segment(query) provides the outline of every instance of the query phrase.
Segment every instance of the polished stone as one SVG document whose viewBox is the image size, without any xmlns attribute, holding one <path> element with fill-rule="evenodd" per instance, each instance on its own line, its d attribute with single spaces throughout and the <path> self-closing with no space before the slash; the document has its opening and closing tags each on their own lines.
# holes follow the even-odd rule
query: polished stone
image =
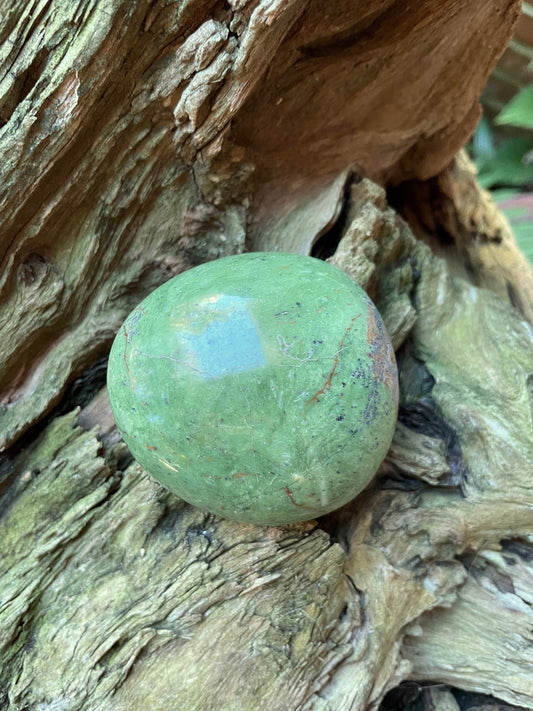
<svg viewBox="0 0 533 711">
<path fill-rule="evenodd" d="M 116 337 L 109 359 L 108 388 L 113 412 L 121 434 L 136 460 L 163 485 L 199 508 L 231 519 L 271 525 L 307 520 L 331 511 L 351 500 L 368 484 L 389 448 L 396 420 L 398 389 L 393 350 L 379 314 L 363 290 L 337 268 L 311 257 L 274 253 L 250 253 L 206 263 L 177 276 L 149 295 L 128 317 Z"/>
</svg>

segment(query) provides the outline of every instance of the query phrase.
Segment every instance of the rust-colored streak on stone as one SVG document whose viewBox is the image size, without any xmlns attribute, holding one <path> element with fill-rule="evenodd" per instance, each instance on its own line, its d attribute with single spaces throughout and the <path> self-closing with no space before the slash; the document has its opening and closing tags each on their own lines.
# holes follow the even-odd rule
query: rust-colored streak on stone
<svg viewBox="0 0 533 711">
<path fill-rule="evenodd" d="M 299 504 L 295 501 L 294 496 L 291 490 L 288 486 L 284 486 L 283 489 L 289 498 L 293 505 L 299 508 L 309 508 L 301 504 Z"/>
<path fill-rule="evenodd" d="M 331 389 L 332 383 L 332 379 L 336 372 L 338 365 L 340 354 L 344 345 L 345 340 L 348 334 L 351 330 L 355 322 L 362 314 L 359 314 L 351 320 L 351 323 L 346 330 L 339 344 L 339 347 L 335 358 L 333 367 L 326 381 L 320 390 L 317 391 L 309 401 L 307 401 L 307 405 L 313 402 L 320 402 L 319 397 Z"/>
<path fill-rule="evenodd" d="M 368 304 L 367 339 L 371 349 L 368 356 L 372 359 L 372 368 L 376 382 L 383 382 L 385 386 L 389 389 L 395 402 L 398 402 L 399 391 L 398 390 L 398 383 L 394 366 L 395 362 L 395 355 L 384 327 L 382 323 L 377 321 L 375 317 L 375 309 L 371 303 Z"/>
</svg>

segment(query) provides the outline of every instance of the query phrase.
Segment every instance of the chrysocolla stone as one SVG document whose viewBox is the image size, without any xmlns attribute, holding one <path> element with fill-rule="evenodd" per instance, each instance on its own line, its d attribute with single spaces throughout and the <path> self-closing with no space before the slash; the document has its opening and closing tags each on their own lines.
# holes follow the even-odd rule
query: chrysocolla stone
<svg viewBox="0 0 533 711">
<path fill-rule="evenodd" d="M 368 484 L 389 448 L 396 420 L 398 395 L 396 365 L 390 341 L 377 310 L 363 290 L 339 269 L 315 258 L 279 253 L 250 253 L 203 264 L 173 278 L 148 296 L 129 316 L 118 333 L 110 353 L 108 387 L 113 412 L 121 434 L 136 460 L 164 486 L 199 508 L 232 519 L 270 525 L 301 521 L 325 514 L 348 502 Z"/>
</svg>

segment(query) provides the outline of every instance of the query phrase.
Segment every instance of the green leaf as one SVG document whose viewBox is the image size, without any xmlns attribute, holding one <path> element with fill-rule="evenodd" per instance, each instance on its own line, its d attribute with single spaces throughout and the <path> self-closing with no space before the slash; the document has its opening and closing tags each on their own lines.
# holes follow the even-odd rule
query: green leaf
<svg viewBox="0 0 533 711">
<path fill-rule="evenodd" d="M 520 127 L 533 129 L 533 83 L 519 92 L 505 107 L 497 116 L 494 121 L 498 124 L 508 124 Z"/>
<path fill-rule="evenodd" d="M 533 6 L 531 3 L 527 2 L 523 2 L 522 9 L 522 13 L 528 17 L 533 18 Z"/>
<path fill-rule="evenodd" d="M 524 157 L 533 147 L 533 140 L 519 138 L 506 141 L 498 148 L 491 159 L 483 163 L 479 168 L 478 179 L 483 188 L 490 188 L 496 186 L 519 186 L 533 184 L 533 163 L 523 161 Z"/>
<path fill-rule="evenodd" d="M 523 252 L 530 263 L 533 264 L 533 193 L 521 193 L 518 191 L 494 191 L 493 196 L 499 208 L 506 216 L 511 226 L 519 247 Z"/>
<path fill-rule="evenodd" d="M 533 265 L 533 222 L 523 223 L 513 224 L 512 226 L 515 237 L 519 247 L 525 255 L 531 265 Z"/>
<path fill-rule="evenodd" d="M 477 126 L 474 134 L 472 138 L 472 156 L 477 166 L 478 170 L 482 170 L 483 166 L 492 159 L 496 151 L 492 135 L 492 131 L 488 121 L 483 115 Z"/>
</svg>

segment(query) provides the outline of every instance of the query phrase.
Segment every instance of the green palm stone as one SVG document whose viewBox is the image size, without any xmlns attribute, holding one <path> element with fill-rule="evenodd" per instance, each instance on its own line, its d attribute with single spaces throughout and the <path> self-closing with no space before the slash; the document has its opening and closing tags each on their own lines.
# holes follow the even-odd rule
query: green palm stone
<svg viewBox="0 0 533 711">
<path fill-rule="evenodd" d="M 199 508 L 235 520 L 272 525 L 302 521 L 322 515 L 348 502 L 368 484 L 389 448 L 397 416 L 397 375 L 393 350 L 378 311 L 362 289 L 340 270 L 315 258 L 281 253 L 250 253 L 203 264 L 175 277 L 150 294 L 126 319 L 111 348 L 108 372 L 109 397 L 118 428 L 135 459 L 165 487 Z"/>
</svg>

